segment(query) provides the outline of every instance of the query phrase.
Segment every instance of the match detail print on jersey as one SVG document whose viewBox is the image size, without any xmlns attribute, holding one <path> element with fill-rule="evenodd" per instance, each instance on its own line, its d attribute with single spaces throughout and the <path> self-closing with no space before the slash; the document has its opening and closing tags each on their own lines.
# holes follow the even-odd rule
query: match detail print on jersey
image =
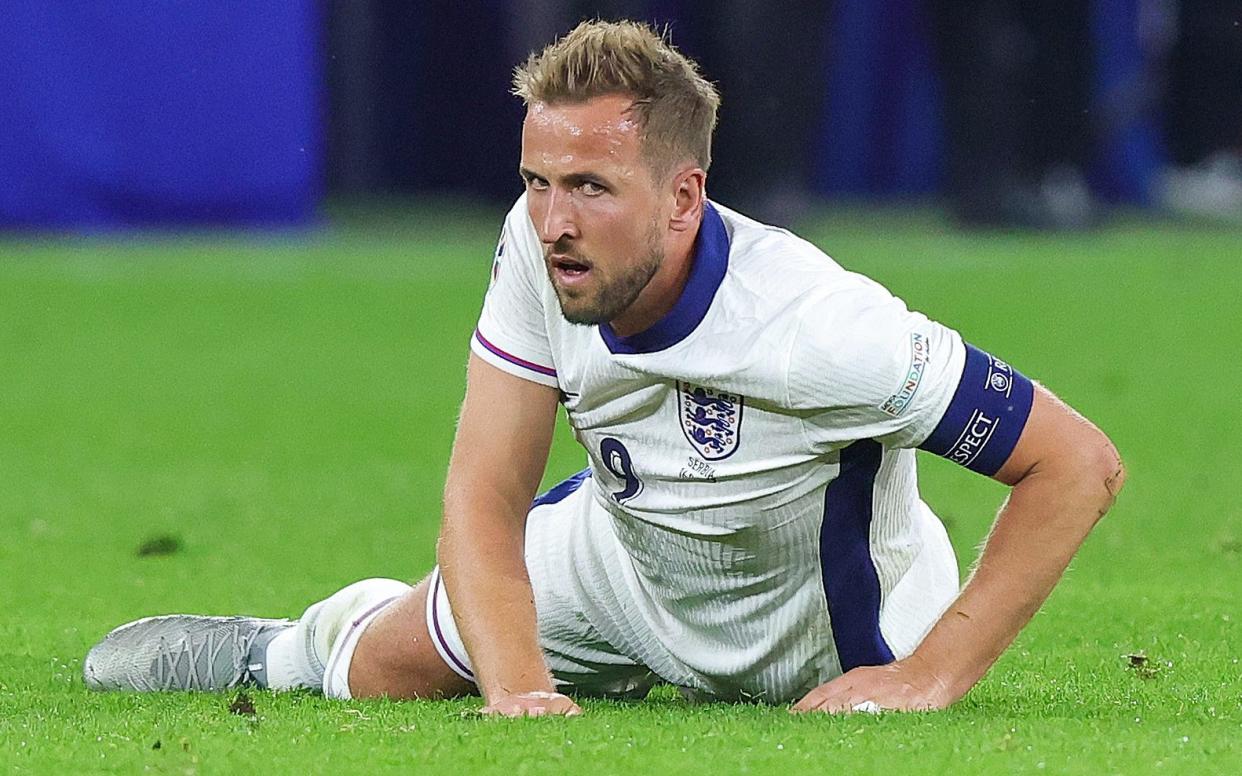
<svg viewBox="0 0 1242 776">
<path fill-rule="evenodd" d="M 1014 449 L 1028 418 L 1032 406 L 1034 393 L 1031 381 L 1008 364 L 968 344 L 962 376 L 956 391 L 943 417 L 921 448 L 954 461 L 974 471 L 990 476 L 1000 469 Z"/>
</svg>

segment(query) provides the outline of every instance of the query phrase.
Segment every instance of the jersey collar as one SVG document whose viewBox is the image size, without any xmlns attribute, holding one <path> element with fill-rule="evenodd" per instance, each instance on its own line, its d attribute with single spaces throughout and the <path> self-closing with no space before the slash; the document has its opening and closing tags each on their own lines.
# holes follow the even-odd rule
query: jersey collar
<svg viewBox="0 0 1242 776">
<path fill-rule="evenodd" d="M 680 296 L 671 310 L 649 328 L 630 336 L 619 336 L 606 321 L 598 326 L 601 337 L 612 354 L 630 354 L 651 353 L 667 349 L 689 336 L 704 318 L 726 273 L 730 246 L 728 234 L 721 216 L 710 202 L 705 202 L 702 220 L 696 239 L 690 274 Z"/>
</svg>

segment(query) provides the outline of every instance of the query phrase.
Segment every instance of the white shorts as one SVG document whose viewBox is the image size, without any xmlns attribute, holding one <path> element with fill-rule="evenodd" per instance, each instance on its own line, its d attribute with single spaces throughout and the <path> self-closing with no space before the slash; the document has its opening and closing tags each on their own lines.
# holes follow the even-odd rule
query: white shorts
<svg viewBox="0 0 1242 776">
<path fill-rule="evenodd" d="M 609 513 L 595 502 L 590 479 L 577 475 L 538 499 L 529 514 L 526 532 L 526 561 L 535 599 L 541 643 L 550 669 L 560 688 L 577 694 L 616 697 L 642 696 L 659 681 L 680 686 L 698 697 L 731 699 L 748 698 L 777 703 L 795 700 L 804 692 L 841 672 L 836 659 L 792 666 L 783 675 L 801 677 L 792 682 L 760 682 L 754 687 L 736 691 L 737 678 L 715 678 L 694 667 L 703 662 L 684 652 L 690 648 L 660 631 L 634 598 L 632 564 L 616 538 Z M 909 655 L 959 590 L 955 555 L 939 520 L 925 506 L 919 523 L 924 546 L 909 569 L 885 595 L 878 624 L 895 657 Z M 437 567 L 432 573 L 426 615 L 434 646 L 449 667 L 468 681 L 474 681 L 473 670 L 452 615 L 452 609 Z M 772 659 L 808 663 L 805 649 Z M 827 618 L 826 604 L 820 596 L 816 616 Z"/>
</svg>

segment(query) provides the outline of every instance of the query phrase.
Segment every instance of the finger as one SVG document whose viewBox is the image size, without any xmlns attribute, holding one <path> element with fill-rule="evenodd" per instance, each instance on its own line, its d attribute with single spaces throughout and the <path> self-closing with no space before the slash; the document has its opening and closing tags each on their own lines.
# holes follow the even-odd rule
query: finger
<svg viewBox="0 0 1242 776">
<path fill-rule="evenodd" d="M 853 691 L 854 683 L 843 676 L 817 687 L 811 691 L 790 710 L 795 713 L 801 713 L 819 710 L 826 704 L 841 696 L 847 695 Z"/>
<path fill-rule="evenodd" d="M 568 699 L 564 699 L 552 704 L 549 704 L 546 709 L 546 713 L 551 715 L 568 716 L 577 716 L 582 714 L 582 710 L 575 703 Z"/>
<path fill-rule="evenodd" d="M 483 716 L 497 717 L 512 717 L 517 715 L 518 711 L 515 707 L 510 704 L 497 704 L 486 706 L 479 711 Z"/>
<path fill-rule="evenodd" d="M 485 707 L 481 713 L 487 716 L 511 718 L 534 717 L 543 716 L 547 710 L 545 706 L 532 706 L 520 704 L 504 704 L 502 705 Z"/>
<path fill-rule="evenodd" d="M 838 715 L 837 714 L 851 713 L 851 704 L 847 701 L 839 699 L 835 699 L 822 702 L 811 709 L 811 713 Z"/>
<path fill-rule="evenodd" d="M 810 710 L 813 712 L 835 714 L 848 712 L 852 704 L 851 700 L 846 696 L 835 696 L 823 699 Z"/>
<path fill-rule="evenodd" d="M 811 699 L 800 712 L 837 713 L 848 713 L 854 711 L 857 704 L 873 702 L 869 692 L 852 684 L 831 689 L 825 684 L 815 698 Z"/>
<path fill-rule="evenodd" d="M 576 716 L 582 714 L 582 709 L 571 699 L 565 696 L 560 696 L 555 703 L 551 704 L 552 713 L 567 716 Z"/>
<path fill-rule="evenodd" d="M 841 693 L 822 688 L 810 694 L 796 705 L 792 710 L 795 713 L 805 713 L 817 711 L 823 711 L 826 707 L 832 705 Z"/>
<path fill-rule="evenodd" d="M 809 692 L 791 708 L 791 712 L 796 713 L 800 713 L 814 710 L 825 698 L 830 696 L 835 690 L 835 679 L 833 681 L 817 687 L 813 689 Z"/>
<path fill-rule="evenodd" d="M 531 693 L 515 696 L 510 696 L 488 705 L 481 709 L 482 714 L 488 716 L 499 716 L 513 718 L 522 717 L 559 716 L 577 716 L 582 714 L 581 708 L 568 697 L 560 694 L 546 693 L 537 694 Z"/>
<path fill-rule="evenodd" d="M 554 698 L 550 701 L 549 706 L 551 713 L 569 716 L 574 716 L 582 714 L 582 710 L 572 699 L 565 695 L 557 693 Z"/>
<path fill-rule="evenodd" d="M 529 712 L 530 705 L 512 697 L 507 697 L 486 706 L 480 712 L 486 716 L 515 717 L 526 716 Z"/>
</svg>

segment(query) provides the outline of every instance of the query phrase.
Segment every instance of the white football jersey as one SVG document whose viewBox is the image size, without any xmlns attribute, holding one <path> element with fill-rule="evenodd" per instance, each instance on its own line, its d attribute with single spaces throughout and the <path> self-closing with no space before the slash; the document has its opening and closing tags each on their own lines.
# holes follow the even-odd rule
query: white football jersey
<svg viewBox="0 0 1242 776">
<path fill-rule="evenodd" d="M 689 278 L 676 307 L 647 331 L 625 338 L 606 325 L 579 326 L 564 321 L 523 196 L 506 218 L 492 280 L 471 347 L 478 356 L 506 372 L 559 389 L 569 422 L 589 457 L 588 485 L 629 562 L 619 572 L 624 592 L 658 643 L 636 648 L 656 673 L 726 698 L 760 694 L 791 698 L 827 677 L 856 666 L 881 664 L 912 651 L 937 613 L 923 614 L 916 633 L 900 627 L 903 612 L 885 610 L 892 593 L 910 573 L 926 543 L 930 513 L 918 498 L 914 448 L 921 446 L 990 475 L 1007 459 L 1030 412 L 1032 385 L 1005 363 L 964 344 L 956 332 L 908 308 L 879 284 L 843 269 L 817 248 L 783 229 L 765 226 L 711 202 L 705 208 Z"/>
</svg>

